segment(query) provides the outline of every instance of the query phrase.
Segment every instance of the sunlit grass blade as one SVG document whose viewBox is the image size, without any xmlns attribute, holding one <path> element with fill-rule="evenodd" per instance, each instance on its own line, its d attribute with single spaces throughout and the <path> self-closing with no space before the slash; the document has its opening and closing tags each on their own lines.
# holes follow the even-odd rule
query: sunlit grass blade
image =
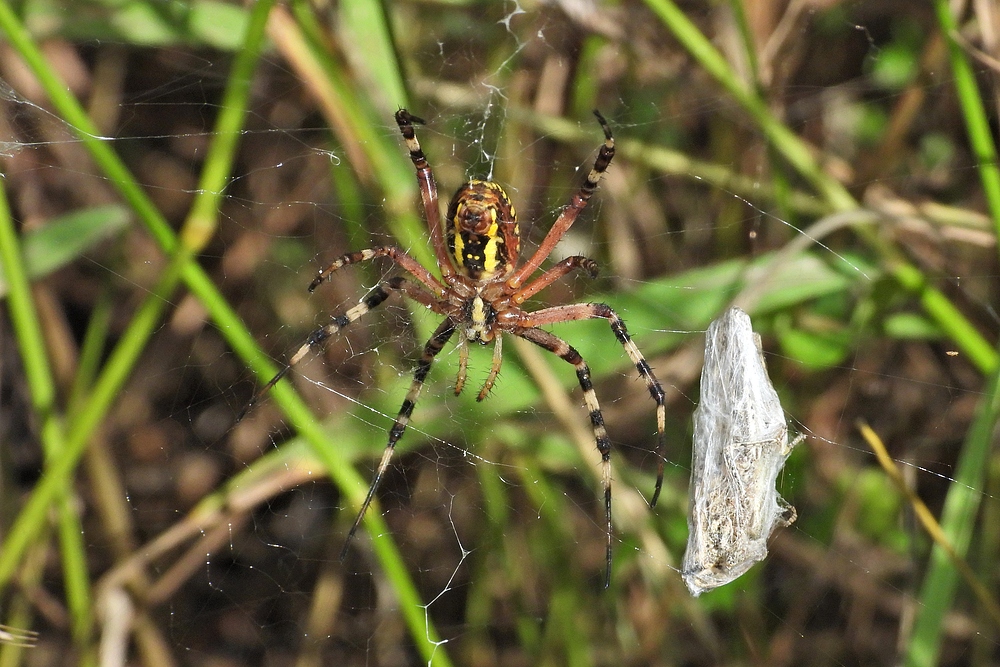
<svg viewBox="0 0 1000 667">
<path fill-rule="evenodd" d="M 965 439 L 955 473 L 954 481 L 950 485 L 940 520 L 942 531 L 958 555 L 964 558 L 968 552 L 978 514 L 987 467 L 986 463 L 991 453 L 995 430 L 1000 416 L 1000 374 L 994 374 L 985 388 L 975 419 Z M 945 551 L 936 545 L 932 550 L 929 566 L 920 591 L 917 616 L 905 653 L 905 664 L 911 667 L 920 667 L 938 664 L 945 614 L 952 608 L 959 575 Z"/>
<path fill-rule="evenodd" d="M 880 464 L 898 488 L 909 501 L 918 520 L 933 540 L 936 548 L 941 549 L 951 562 L 952 566 L 962 577 L 975 594 L 978 600 L 994 624 L 1000 629 L 1000 607 L 987 589 L 978 579 L 966 560 L 963 554 L 958 553 L 929 509 L 916 493 L 906 482 L 902 474 L 893 462 L 879 436 L 866 424 L 862 422 L 857 424 L 863 436 L 875 453 Z"/>
<path fill-rule="evenodd" d="M 959 29 L 947 0 L 934 0 L 934 6 L 940 27 L 945 36 L 953 78 L 968 136 L 969 142 L 977 161 L 977 167 L 986 201 L 998 237 L 1000 237 L 1000 167 L 990 124 L 976 80 L 975 74 L 963 49 L 956 39 Z"/>
<path fill-rule="evenodd" d="M 318 101 L 331 128 L 339 140 L 350 162 L 363 182 L 375 184 L 384 195 L 388 218 L 400 244 L 425 266 L 433 266 L 434 259 L 426 240 L 426 232 L 419 217 L 413 212 L 418 191 L 412 170 L 402 151 L 390 110 L 386 110 L 384 117 L 351 85 L 349 73 L 325 48 L 322 29 L 312 9 L 305 2 L 292 3 L 293 22 L 282 9 L 276 11 L 270 30 L 279 48 Z M 383 76 L 388 76 L 389 66 L 382 64 Z M 406 98 L 395 101 L 396 106 L 406 104 Z M 348 224 L 360 224 L 359 220 Z"/>
</svg>

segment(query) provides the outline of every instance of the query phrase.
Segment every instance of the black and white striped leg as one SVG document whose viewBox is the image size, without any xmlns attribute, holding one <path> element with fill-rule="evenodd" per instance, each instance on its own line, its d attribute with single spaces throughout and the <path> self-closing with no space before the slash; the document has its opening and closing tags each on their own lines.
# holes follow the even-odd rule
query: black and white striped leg
<svg viewBox="0 0 1000 667">
<path fill-rule="evenodd" d="M 665 431 L 665 392 L 645 358 L 632 340 L 623 321 L 611 307 L 601 303 L 587 303 L 552 307 L 530 313 L 524 320 L 524 325 L 534 327 L 563 322 L 595 318 L 602 318 L 607 320 L 614 334 L 634 365 L 639 375 L 645 382 L 650 395 L 656 404 L 658 472 L 654 491 L 650 501 L 650 506 L 655 508 L 662 486 L 664 471 L 666 446 Z"/>
<path fill-rule="evenodd" d="M 379 246 L 345 254 L 320 271 L 308 287 L 308 291 L 312 293 L 325 281 L 330 279 L 334 273 L 345 267 L 378 258 L 387 258 L 394 262 L 409 273 L 433 293 L 439 296 L 443 295 L 445 288 L 437 278 L 404 251 L 394 246 Z"/>
<path fill-rule="evenodd" d="M 415 169 L 423 207 L 425 221 L 441 273 L 446 279 L 456 272 L 445 240 L 441 222 L 441 212 L 439 208 L 437 186 L 430 166 L 422 150 L 414 128 L 415 124 L 423 125 L 426 121 L 410 114 L 406 109 L 399 109 L 395 115 L 396 122 L 403 137 L 412 163 Z"/>
<path fill-rule="evenodd" d="M 457 325 L 450 319 L 445 319 L 425 345 L 421 358 L 417 365 L 411 385 L 390 431 L 387 445 L 375 472 L 366 497 L 348 534 L 340 557 L 342 562 L 346 557 L 351 540 L 359 527 L 373 499 L 391 459 L 396 444 L 405 431 L 417 400 L 434 360 L 454 333 Z"/>
<path fill-rule="evenodd" d="M 615 144 L 610 127 L 602 115 L 596 109 L 594 113 L 601 125 L 605 136 L 605 142 L 600 148 L 593 167 L 582 186 L 572 197 L 569 203 L 561 212 L 532 256 L 515 271 L 506 281 L 509 288 L 516 289 L 525 283 L 528 279 L 552 253 L 557 245 L 587 205 L 596 190 L 603 175 L 607 170 L 615 154 Z M 547 279 L 552 279 L 551 273 Z"/>
<path fill-rule="evenodd" d="M 641 352 L 632 340 L 623 321 L 612 308 L 604 304 L 592 304 L 595 309 L 595 316 L 607 319 L 614 334 L 625 350 L 640 376 L 645 382 L 651 397 L 656 402 L 657 436 L 657 448 L 658 468 L 654 491 L 650 501 L 650 506 L 655 507 L 662 488 L 664 472 L 666 444 L 665 433 L 665 392 Z"/>
<path fill-rule="evenodd" d="M 590 369 L 577 350 L 558 337 L 541 329 L 530 328 L 515 330 L 515 334 L 553 353 L 574 366 L 590 418 L 597 448 L 601 456 L 602 482 L 604 490 L 604 497 L 607 541 L 606 546 L 606 565 L 605 588 L 609 587 L 612 563 L 612 548 L 611 477 L 611 444 L 606 429 L 596 393 L 592 383 Z"/>
<path fill-rule="evenodd" d="M 296 365 L 315 348 L 321 347 L 328 340 L 347 326 L 384 302 L 392 292 L 401 291 L 423 303 L 434 300 L 431 296 L 415 285 L 407 282 L 404 276 L 395 276 L 379 284 L 356 305 L 340 315 L 334 316 L 328 324 L 312 332 L 281 370 L 255 394 L 237 417 L 237 422 L 241 421 L 257 402 Z"/>
</svg>

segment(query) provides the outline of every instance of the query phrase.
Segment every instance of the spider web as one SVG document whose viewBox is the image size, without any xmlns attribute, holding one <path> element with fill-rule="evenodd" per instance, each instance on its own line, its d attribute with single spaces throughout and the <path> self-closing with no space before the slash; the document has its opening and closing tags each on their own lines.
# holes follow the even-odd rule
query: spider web
<svg viewBox="0 0 1000 667">
<path fill-rule="evenodd" d="M 642 6 L 562 2 L 538 7 L 506 2 L 489 10 L 404 3 L 392 10 L 408 65 L 411 111 L 429 121 L 416 129 L 445 199 L 466 178 L 497 179 L 517 206 L 529 255 L 590 167 L 603 136 L 588 110 L 598 104 L 614 128 L 620 152 L 593 201 L 546 265 L 575 253 L 600 260 L 601 278 L 569 277 L 539 295 L 537 306 L 603 299 L 618 310 L 669 393 L 665 492 L 657 510 L 645 509 L 656 470 L 654 404 L 604 321 L 555 327 L 591 364 L 614 451 L 615 584 L 603 594 L 602 501 L 590 426 L 570 365 L 506 341 L 498 386 L 482 404 L 473 399 L 490 366 L 490 349 L 472 349 L 467 391 L 452 395 L 459 357 L 452 343 L 439 355 L 371 512 L 382 517 L 416 590 L 433 662 L 559 662 L 729 664 L 762 655 L 772 663 L 885 663 L 916 610 L 928 543 L 852 424 L 864 417 L 889 444 L 893 459 L 937 515 L 949 488 L 965 488 L 994 516 L 996 497 L 955 479 L 955 458 L 984 391 L 980 373 L 901 290 L 854 233 L 878 223 L 982 330 L 996 331 L 993 249 L 983 228 L 955 224 L 927 230 L 934 213 L 914 204 L 930 197 L 974 221 L 975 174 L 958 124 L 936 105 L 920 144 L 898 149 L 910 163 L 862 182 L 868 207 L 856 216 L 807 213 L 809 203 L 773 195 L 766 146 L 735 102 L 684 56 Z M 80 481 L 83 524 L 95 587 L 101 642 L 133 657 L 142 653 L 125 623 L 138 608 L 124 583 L 126 565 L 142 567 L 148 615 L 180 663 L 287 664 L 410 664 L 427 662 L 400 611 L 406 603 L 365 526 L 338 561 L 355 510 L 271 397 L 236 425 L 235 417 L 261 384 L 188 292 L 178 291 L 107 418 L 100 447 L 116 466 L 129 535 L 123 547 L 106 528 L 113 503 L 99 499 L 94 467 Z M 427 243 L 357 164 L 286 58 L 272 51 L 262 61 L 236 167 L 218 211 L 220 227 L 198 260 L 273 360 L 286 360 L 310 333 L 396 272 L 387 263 L 352 267 L 308 295 L 308 280 L 342 252 L 396 242 L 425 259 Z M 767 361 L 794 432 L 806 433 L 779 482 L 800 518 L 771 539 L 769 559 L 729 586 L 692 602 L 677 573 L 684 546 L 691 427 L 704 326 L 712 316 L 740 297 L 758 303 Z M 884 82 L 880 62 L 925 43 L 928 18 L 893 19 L 891 3 L 870 1 L 817 13 L 796 2 L 774 21 L 767 75 L 782 91 L 784 118 L 824 153 L 829 172 L 866 168 L 865 114 L 887 113 L 909 88 Z M 94 74 L 116 64 L 124 74 L 104 138 L 128 158 L 156 205 L 178 226 L 197 192 L 197 178 L 228 69 L 228 58 L 184 47 L 139 49 L 133 41 L 54 42 L 50 57 Z M 289 379 L 316 415 L 331 448 L 369 479 L 437 317 L 394 297 L 295 368 Z M 72 133 L 21 71 L 6 65 L 0 151 L 16 214 L 27 232 L 69 211 L 120 201 Z M 166 263 L 139 226 L 110 229 L 104 242 L 84 246 L 40 282 L 54 307 L 45 320 L 70 350 L 80 348 L 99 308 L 109 308 L 106 356 Z M 4 335 L 3 423 L 8 440 L 5 527 L 16 512 L 10 493 L 29 490 L 41 461 L 16 346 Z M 945 664 L 959 664 L 964 650 L 997 656 L 996 635 L 965 591 L 947 625 Z M 41 643 L 60 656 L 72 650 L 59 566 L 39 572 L 37 588 L 60 603 L 32 608 Z M 795 31 L 846 50 L 840 68 L 810 65 Z M 668 147 L 695 160 L 674 176 L 640 158 L 636 147 Z M 375 138 L 397 148 L 393 164 L 412 187 L 413 172 L 388 107 Z M 716 9 L 690 10 L 705 31 L 719 19 L 718 40 L 732 46 L 732 23 Z M 951 95 L 947 82 L 915 86 L 930 99 Z M 818 276 L 840 289 L 799 297 Z M 792 194 L 808 190 L 790 170 L 779 178 Z M 979 558 L 988 562 L 997 540 L 987 533 Z M 708 165 L 750 180 L 722 179 Z"/>
</svg>

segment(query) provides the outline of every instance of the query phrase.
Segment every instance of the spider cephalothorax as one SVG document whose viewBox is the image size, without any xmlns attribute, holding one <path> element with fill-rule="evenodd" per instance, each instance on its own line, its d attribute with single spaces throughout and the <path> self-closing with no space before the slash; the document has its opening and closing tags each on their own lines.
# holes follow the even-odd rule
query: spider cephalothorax
<svg viewBox="0 0 1000 667">
<path fill-rule="evenodd" d="M 412 382 L 393 425 L 366 498 L 346 539 L 343 556 L 375 495 L 397 443 L 404 432 L 433 361 L 457 331 L 460 351 L 456 394 L 462 391 L 466 378 L 469 342 L 494 343 L 493 363 L 477 399 L 482 400 L 490 393 L 502 363 L 502 333 L 518 336 L 548 350 L 574 366 L 589 414 L 596 445 L 601 455 L 607 541 L 605 586 L 610 582 L 612 550 L 610 443 L 587 363 L 571 345 L 540 327 L 558 323 L 594 318 L 606 319 L 642 378 L 656 404 L 659 468 L 651 505 L 655 505 L 662 485 L 665 417 L 664 391 L 616 312 L 606 304 L 586 303 L 554 306 L 535 311 L 522 310 L 522 303 L 576 268 L 596 276 L 597 262 L 582 256 L 571 256 L 560 261 L 529 281 L 582 212 L 615 155 L 614 140 L 609 126 L 599 112 L 594 112 L 606 136 L 592 169 L 530 258 L 519 266 L 520 234 L 514 208 L 503 188 L 492 181 L 471 180 L 460 187 L 451 200 L 442 226 L 435 179 L 417 139 L 413 125 L 425 122 L 400 108 L 395 117 L 416 170 L 424 214 L 440 275 L 440 279 L 402 250 L 391 245 L 345 254 L 321 271 L 308 287 L 311 292 L 342 267 L 380 257 L 389 258 L 410 275 L 395 275 L 376 286 L 361 302 L 313 332 L 287 363 L 251 401 L 250 406 L 313 349 L 387 299 L 392 292 L 400 292 L 445 318 L 425 345 Z"/>
</svg>

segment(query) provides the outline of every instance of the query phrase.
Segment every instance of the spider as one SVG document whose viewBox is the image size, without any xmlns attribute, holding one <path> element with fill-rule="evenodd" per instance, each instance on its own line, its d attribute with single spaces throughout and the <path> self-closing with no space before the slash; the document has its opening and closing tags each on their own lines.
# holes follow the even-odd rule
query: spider
<svg viewBox="0 0 1000 667">
<path fill-rule="evenodd" d="M 435 357 L 456 333 L 458 337 L 459 365 L 455 393 L 460 394 L 466 382 L 469 343 L 493 344 L 492 366 L 476 400 L 482 400 L 490 393 L 502 365 L 502 333 L 521 337 L 563 359 L 575 368 L 601 459 L 607 541 L 605 587 L 609 587 L 612 561 L 611 445 L 587 363 L 571 345 L 540 327 L 557 323 L 603 317 L 644 381 L 656 405 L 659 466 L 651 506 L 655 506 L 662 484 L 664 468 L 665 393 L 645 358 L 631 339 L 623 321 L 609 305 L 595 303 L 560 305 L 529 312 L 521 304 L 570 272 L 580 268 L 596 278 L 597 262 L 584 256 L 569 256 L 530 280 L 587 205 L 614 156 L 615 144 L 609 124 L 597 110 L 593 111 L 606 137 L 590 172 L 529 260 L 518 266 L 520 234 L 514 207 L 502 187 L 493 181 L 471 180 L 460 187 L 452 198 L 442 224 L 435 178 L 413 128 L 426 122 L 401 108 L 394 116 L 416 171 L 424 214 L 440 277 L 436 276 L 399 247 L 391 246 L 375 247 L 343 255 L 321 271 L 308 287 L 310 293 L 345 266 L 379 258 L 388 258 L 409 275 L 396 275 L 380 283 L 357 304 L 310 334 L 285 365 L 251 400 L 244 413 L 309 353 L 397 292 L 445 317 L 425 345 L 409 389 L 396 418 L 362 506 L 348 534 L 341 556 L 343 560 L 389 465 L 395 447 L 406 428 Z"/>
</svg>

